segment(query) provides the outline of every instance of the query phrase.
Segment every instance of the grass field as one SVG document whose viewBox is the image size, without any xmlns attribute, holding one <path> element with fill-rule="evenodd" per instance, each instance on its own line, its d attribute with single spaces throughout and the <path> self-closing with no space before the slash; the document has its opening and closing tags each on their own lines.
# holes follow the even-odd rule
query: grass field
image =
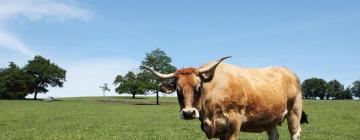
<svg viewBox="0 0 360 140">
<path fill-rule="evenodd" d="M 6 100 L 0 100 L 0 140 L 15 139 L 99 139 L 122 139 L 126 140 L 133 139 L 164 139 L 173 140 L 180 139 L 192 140 L 207 139 L 200 128 L 200 124 L 199 120 L 187 121 L 180 120 L 177 99 L 173 97 L 160 97 L 161 105 L 150 105 L 155 102 L 155 98 L 148 97 L 137 99 L 131 99 L 128 97 L 113 97 L 111 102 L 103 102 L 103 97 L 90 97 L 86 98 L 66 98 L 59 101 L 50 102 L 29 100 L 12 101 Z M 309 140 L 325 140 L 332 139 L 337 140 L 360 139 L 360 101 L 304 101 L 304 109 L 309 116 L 310 124 L 302 125 L 302 139 Z M 240 133 L 239 139 L 245 140 L 262 139 L 267 139 L 266 132 L 262 133 Z M 287 131 L 287 125 L 285 122 L 280 128 L 280 139 L 289 139 L 289 135 Z"/>
</svg>

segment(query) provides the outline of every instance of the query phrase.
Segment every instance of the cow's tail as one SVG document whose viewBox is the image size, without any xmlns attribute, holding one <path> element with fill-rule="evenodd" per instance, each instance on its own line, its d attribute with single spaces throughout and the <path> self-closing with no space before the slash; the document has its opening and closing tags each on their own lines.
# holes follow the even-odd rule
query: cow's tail
<svg viewBox="0 0 360 140">
<path fill-rule="evenodd" d="M 302 112 L 301 118 L 300 122 L 301 124 L 306 123 L 308 124 L 308 116 L 303 110 Z"/>
</svg>

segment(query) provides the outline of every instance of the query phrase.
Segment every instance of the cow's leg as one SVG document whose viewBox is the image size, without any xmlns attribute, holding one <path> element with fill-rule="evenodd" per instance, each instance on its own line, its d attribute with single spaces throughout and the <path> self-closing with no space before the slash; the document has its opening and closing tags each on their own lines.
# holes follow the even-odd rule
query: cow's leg
<svg viewBox="0 0 360 140">
<path fill-rule="evenodd" d="M 294 140 L 300 140 L 300 136 L 301 128 L 300 122 L 302 111 L 302 101 L 301 94 L 298 94 L 298 95 L 295 99 L 292 106 L 289 107 L 290 111 L 289 109 L 287 118 L 288 124 L 288 128 L 291 135 L 291 139 Z"/>
<path fill-rule="evenodd" d="M 221 135 L 220 140 L 237 140 L 240 130 L 240 125 L 237 125 L 237 127 L 236 125 L 234 129 L 233 127 L 222 136 Z"/>
<path fill-rule="evenodd" d="M 233 112 L 231 113 L 229 113 L 229 120 L 230 128 L 226 133 L 226 134 L 219 138 L 222 140 L 237 140 L 238 136 L 240 131 L 241 125 L 242 120 L 241 119 L 240 114 Z"/>
<path fill-rule="evenodd" d="M 279 131 L 278 133 L 277 125 L 274 125 L 272 128 L 267 131 L 268 137 L 269 140 L 278 140 L 279 136 Z"/>
</svg>

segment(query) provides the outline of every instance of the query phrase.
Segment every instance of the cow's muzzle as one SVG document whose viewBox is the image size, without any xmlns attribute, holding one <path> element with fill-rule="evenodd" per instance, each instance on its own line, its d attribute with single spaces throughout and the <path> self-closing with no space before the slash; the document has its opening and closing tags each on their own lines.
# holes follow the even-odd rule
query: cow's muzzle
<svg viewBox="0 0 360 140">
<path fill-rule="evenodd" d="M 185 108 L 183 109 L 182 109 L 180 113 L 181 113 L 181 118 L 184 119 L 188 120 L 192 119 L 196 119 L 199 118 L 199 111 L 197 109 L 193 108 Z"/>
</svg>

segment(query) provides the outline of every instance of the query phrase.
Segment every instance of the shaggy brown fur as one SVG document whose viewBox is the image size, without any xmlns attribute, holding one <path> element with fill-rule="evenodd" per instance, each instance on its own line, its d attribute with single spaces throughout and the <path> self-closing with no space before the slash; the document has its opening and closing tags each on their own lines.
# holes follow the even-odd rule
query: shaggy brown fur
<svg viewBox="0 0 360 140">
<path fill-rule="evenodd" d="M 175 74 L 175 77 L 177 77 L 185 75 L 189 75 L 193 74 L 198 75 L 199 73 L 199 71 L 195 68 L 191 68 L 193 67 L 189 68 L 185 68 L 177 70 Z"/>
</svg>

